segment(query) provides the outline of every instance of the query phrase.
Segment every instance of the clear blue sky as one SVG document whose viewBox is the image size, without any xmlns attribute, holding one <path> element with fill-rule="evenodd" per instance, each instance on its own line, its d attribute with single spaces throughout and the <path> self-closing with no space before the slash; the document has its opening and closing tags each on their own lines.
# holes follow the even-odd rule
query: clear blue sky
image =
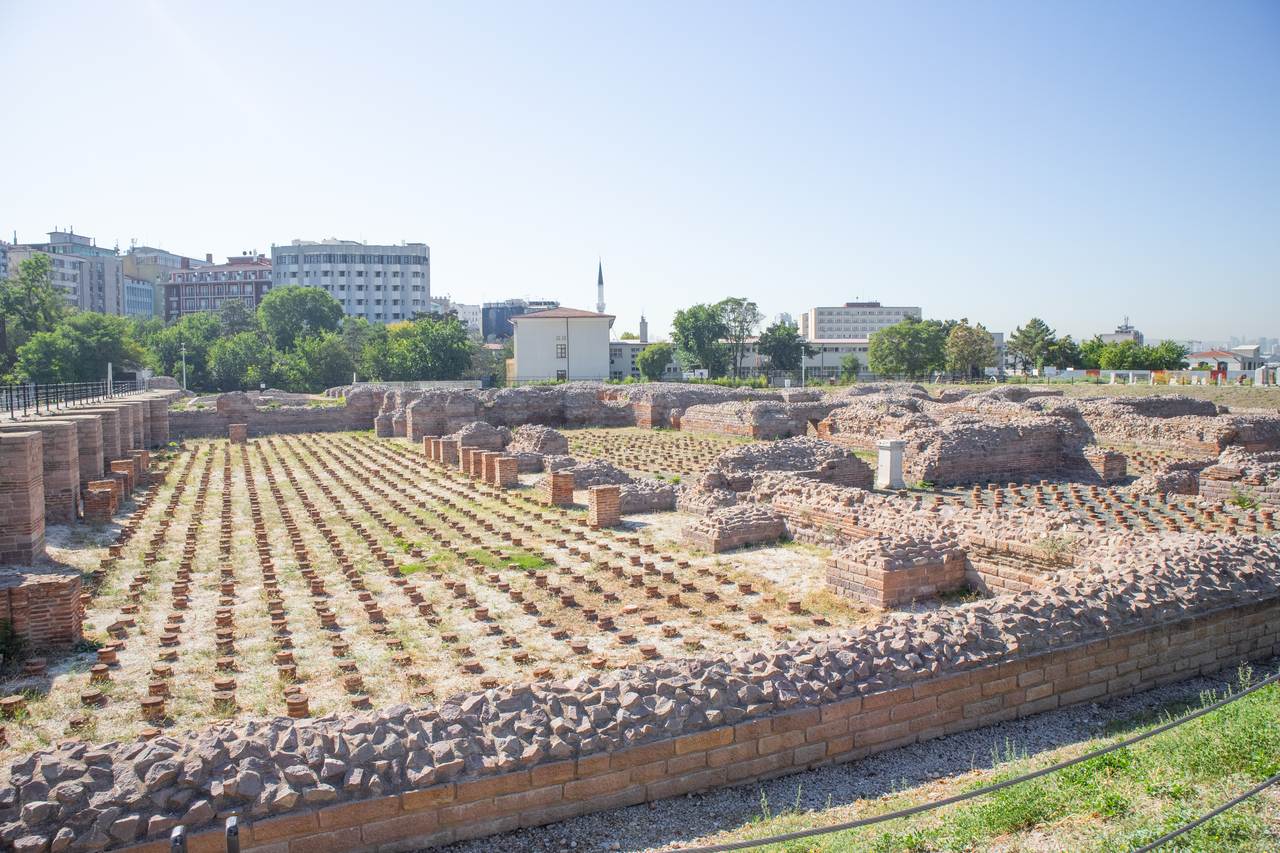
<svg viewBox="0 0 1280 853">
<path fill-rule="evenodd" d="M 634 328 L 642 309 L 660 334 L 681 306 L 737 294 L 755 299 L 767 315 L 860 298 L 923 306 L 926 317 L 967 317 L 1006 332 L 1035 313 L 1064 333 L 1091 336 L 1128 316 L 1151 337 L 1280 336 L 1280 2 L 647 3 L 322 3 L 0 2 L 0 80 L 4 80 L 0 233 L 28 241 L 59 225 L 126 247 L 130 238 L 186 254 L 223 256 L 300 237 L 427 241 L 433 250 L 433 291 L 468 303 L 526 294 L 592 308 L 597 255 L 604 258 L 607 304 L 619 331 Z"/>
</svg>

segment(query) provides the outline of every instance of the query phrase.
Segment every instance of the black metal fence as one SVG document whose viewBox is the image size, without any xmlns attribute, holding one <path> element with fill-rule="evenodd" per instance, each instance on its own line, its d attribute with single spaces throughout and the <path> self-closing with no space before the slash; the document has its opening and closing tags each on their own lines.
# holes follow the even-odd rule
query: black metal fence
<svg viewBox="0 0 1280 853">
<path fill-rule="evenodd" d="M 137 392 L 145 389 L 145 382 L 141 380 L 117 381 L 109 383 L 105 380 L 95 382 L 5 385 L 0 386 L 0 417 L 7 415 L 10 419 L 40 415 L 46 415 L 83 405 L 91 404 Z"/>
</svg>

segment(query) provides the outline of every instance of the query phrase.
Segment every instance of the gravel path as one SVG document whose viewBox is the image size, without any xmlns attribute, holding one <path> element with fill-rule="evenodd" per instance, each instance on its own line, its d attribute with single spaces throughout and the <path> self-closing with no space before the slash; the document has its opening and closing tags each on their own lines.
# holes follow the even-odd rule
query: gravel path
<svg viewBox="0 0 1280 853">
<path fill-rule="evenodd" d="M 996 725 L 875 755 L 853 763 L 822 768 L 757 783 L 589 815 L 552 825 L 460 843 L 442 849 L 448 853 L 490 853 L 495 850 L 546 853 L 565 851 L 658 851 L 693 846 L 707 836 L 742 826 L 761 814 L 761 798 L 765 796 L 774 814 L 788 809 L 817 810 L 896 792 L 976 769 L 991 768 L 994 756 L 1003 759 L 1008 749 L 1016 749 L 1019 754 L 1035 755 L 1103 735 L 1107 724 L 1195 697 L 1205 690 L 1222 690 L 1235 682 L 1234 670 L 1211 677 L 1201 677 L 1099 705 L 1089 704 Z M 1280 657 L 1254 667 L 1255 681 L 1280 671 Z"/>
</svg>

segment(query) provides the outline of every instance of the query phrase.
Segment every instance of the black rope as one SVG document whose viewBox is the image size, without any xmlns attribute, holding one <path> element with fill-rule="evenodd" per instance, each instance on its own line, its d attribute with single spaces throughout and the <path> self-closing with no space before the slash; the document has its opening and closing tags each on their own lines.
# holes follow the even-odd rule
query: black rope
<svg viewBox="0 0 1280 853">
<path fill-rule="evenodd" d="M 1279 680 L 1280 672 L 1254 685 L 1186 715 L 1113 744 L 1043 768 L 987 786 L 958 794 L 949 797 L 872 817 L 858 819 L 830 826 L 811 828 L 754 840 L 746 840 L 692 848 L 679 848 L 682 853 L 723 853 L 771 844 L 781 843 L 819 835 L 859 828 L 911 816 L 971 799 L 1017 785 L 1102 756 L 1155 736 L 1205 715 Z"/>
<path fill-rule="evenodd" d="M 1196 828 L 1280 781 L 1280 772 L 1211 811 L 1205 815 L 1171 832 L 1140 848 L 1135 849 L 1132 853 L 1148 853 L 1162 846 L 1172 840 Z"/>
</svg>

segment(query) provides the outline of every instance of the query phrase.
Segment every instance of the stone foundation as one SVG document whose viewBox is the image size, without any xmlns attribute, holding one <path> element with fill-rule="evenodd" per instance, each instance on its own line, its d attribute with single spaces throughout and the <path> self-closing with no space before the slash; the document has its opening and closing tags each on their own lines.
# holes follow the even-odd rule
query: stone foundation
<svg viewBox="0 0 1280 853">
<path fill-rule="evenodd" d="M 949 548 L 937 542 L 903 538 L 877 537 L 862 542 L 833 556 L 829 562 L 827 573 L 827 584 L 834 592 L 887 609 L 925 599 L 935 598 L 940 594 L 966 588 L 966 561 L 964 552 L 957 548 Z"/>
<path fill-rule="evenodd" d="M 248 425 L 244 423 L 234 423 L 228 425 L 228 438 L 230 443 L 235 444 L 243 444 L 247 442 L 248 432 Z"/>
<path fill-rule="evenodd" d="M 519 484 L 519 462 L 514 456 L 503 456 L 497 458 L 495 462 L 496 484 L 503 489 L 516 488 Z"/>
<path fill-rule="evenodd" d="M 1127 478 L 1127 459 L 1124 454 L 1117 451 L 1091 446 L 1084 449 L 1083 454 L 1084 460 L 1096 479 L 1105 484 L 1112 484 L 1120 482 Z"/>
<path fill-rule="evenodd" d="M 42 435 L 38 432 L 0 432 L 0 564 L 28 565 L 44 555 L 45 545 L 45 508 L 42 463 Z"/>
<path fill-rule="evenodd" d="M 715 553 L 753 545 L 775 542 L 787 535 L 787 529 L 783 516 L 762 506 L 742 505 L 719 509 L 685 527 L 683 538 L 685 543 L 699 549 Z"/>
<path fill-rule="evenodd" d="M 83 515 L 85 523 L 100 524 L 109 523 L 119 507 L 118 488 L 116 479 L 90 481 L 86 487 L 83 499 Z"/>
<path fill-rule="evenodd" d="M 82 640 L 80 603 L 81 579 L 78 571 L 68 570 L 42 572 L 22 571 L 0 571 L 0 618 L 8 621 L 30 650 L 35 651 L 68 647 Z"/>
</svg>

